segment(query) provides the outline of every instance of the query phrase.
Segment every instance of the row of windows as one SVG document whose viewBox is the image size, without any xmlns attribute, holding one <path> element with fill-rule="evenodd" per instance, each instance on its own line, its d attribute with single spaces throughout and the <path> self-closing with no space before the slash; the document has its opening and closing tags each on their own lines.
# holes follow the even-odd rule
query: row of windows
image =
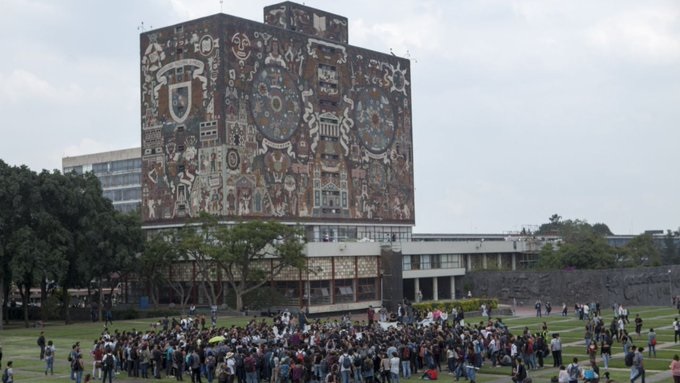
<svg viewBox="0 0 680 383">
<path fill-rule="evenodd" d="M 403 255 L 403 271 L 414 270 L 444 269 L 463 268 L 463 256 L 459 254 L 434 254 L 430 255 Z"/>
<path fill-rule="evenodd" d="M 92 169 L 94 172 L 96 174 L 127 171 L 141 170 L 141 159 L 129 159 L 127 160 L 121 160 L 101 163 L 97 163 L 92 165 Z"/>
<path fill-rule="evenodd" d="M 141 190 L 138 188 L 127 188 L 125 189 L 110 190 L 106 190 L 102 193 L 104 197 L 109 199 L 114 202 L 119 201 L 141 200 Z"/>
<path fill-rule="evenodd" d="M 307 237 L 308 241 L 317 242 L 321 241 L 328 242 L 361 241 L 380 242 L 411 241 L 411 227 L 391 226 L 328 226 L 310 226 L 307 230 Z"/>
<path fill-rule="evenodd" d="M 134 185 L 141 185 L 141 173 L 126 173 L 128 174 L 107 175 L 98 177 L 103 188 L 117 187 L 121 186 Z"/>
<path fill-rule="evenodd" d="M 282 292 L 289 304 L 296 304 L 298 299 L 302 299 L 304 303 L 310 303 L 313 305 L 343 303 L 378 300 L 378 289 L 379 283 L 376 278 L 361 278 L 356 280 L 352 279 L 339 279 L 332 281 L 328 280 L 310 281 L 308 285 L 309 289 L 306 286 L 307 282 L 302 283 L 303 292 L 300 291 L 301 283 L 297 281 L 279 282 L 276 283 L 276 289 Z"/>
</svg>

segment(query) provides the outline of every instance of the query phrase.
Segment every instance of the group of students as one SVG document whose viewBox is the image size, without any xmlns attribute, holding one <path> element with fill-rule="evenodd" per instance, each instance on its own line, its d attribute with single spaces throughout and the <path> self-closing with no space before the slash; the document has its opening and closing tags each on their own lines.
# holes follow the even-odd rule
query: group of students
<svg viewBox="0 0 680 383">
<path fill-rule="evenodd" d="M 546 322 L 535 333 L 526 328 L 514 334 L 500 318 L 493 320 L 486 317 L 476 323 L 466 323 L 460 314 L 452 321 L 435 321 L 429 326 L 408 325 L 385 328 L 375 321 L 313 321 L 306 327 L 307 316 L 285 313 L 275 319 L 274 323 L 253 319 L 246 326 L 206 327 L 205 322 L 188 317 L 170 320 L 166 318 L 145 331 L 104 331 L 89 351 L 92 361 L 91 377 L 111 381 L 115 374 L 124 373 L 131 377 L 154 378 L 171 377 L 178 381 L 189 379 L 194 383 L 235 383 L 395 383 L 413 376 L 426 380 L 438 380 L 442 371 L 447 371 L 457 380 L 464 378 L 475 383 L 477 372 L 483 363 L 511 367 L 512 380 L 517 383 L 530 382 L 529 371 L 543 367 L 545 358 L 552 353 L 553 365 L 559 368 L 558 382 L 571 383 L 578 380 L 594 383 L 608 374 L 601 374 L 596 359 L 599 352 L 606 371 L 614 340 L 625 341 L 624 348 L 631 353 L 631 381 L 645 378 L 643 348 L 627 345 L 626 333 L 620 338 L 609 331 L 599 317 L 594 315 L 586 323 L 586 350 L 591 362 L 585 367 L 580 366 L 575 358 L 570 365 L 563 365 L 561 358 L 561 342 L 559 334 L 550 334 Z M 86 366 L 83 353 L 77 342 L 68 355 L 73 381 L 81 383 Z M 54 346 L 50 340 L 40 350 L 46 361 L 45 374 L 53 373 Z M 11 361 L 6 370 L 12 376 Z"/>
</svg>

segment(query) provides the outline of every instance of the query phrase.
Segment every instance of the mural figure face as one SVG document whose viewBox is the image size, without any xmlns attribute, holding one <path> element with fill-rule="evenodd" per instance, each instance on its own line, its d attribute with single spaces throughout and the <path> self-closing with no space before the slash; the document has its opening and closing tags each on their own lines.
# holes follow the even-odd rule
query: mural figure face
<svg viewBox="0 0 680 383">
<path fill-rule="evenodd" d="M 243 32 L 238 32 L 233 35 L 231 39 L 232 47 L 232 51 L 234 55 L 237 59 L 241 61 L 245 61 L 250 56 L 251 52 L 251 43 L 249 38 Z"/>
</svg>

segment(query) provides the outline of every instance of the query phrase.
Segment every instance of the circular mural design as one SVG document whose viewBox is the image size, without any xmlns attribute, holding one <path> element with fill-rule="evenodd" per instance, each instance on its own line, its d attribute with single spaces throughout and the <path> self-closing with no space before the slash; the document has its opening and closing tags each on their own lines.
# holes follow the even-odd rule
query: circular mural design
<svg viewBox="0 0 680 383">
<path fill-rule="evenodd" d="M 295 133 L 301 116 L 301 96 L 298 90 L 295 78 L 284 68 L 277 66 L 266 66 L 254 77 L 250 99 L 250 105 L 255 124 L 261 133 L 270 140 L 277 142 L 285 142 Z"/>
<path fill-rule="evenodd" d="M 234 149 L 229 149 L 227 153 L 227 165 L 229 169 L 233 170 L 237 170 L 239 166 L 240 162 L 240 158 L 238 152 Z"/>
<path fill-rule="evenodd" d="M 394 111 L 386 95 L 380 88 L 374 87 L 359 89 L 356 93 L 357 104 L 354 114 L 355 120 L 358 126 L 358 138 L 368 151 L 377 154 L 384 153 L 390 146 L 394 138 L 395 132 Z"/>
</svg>

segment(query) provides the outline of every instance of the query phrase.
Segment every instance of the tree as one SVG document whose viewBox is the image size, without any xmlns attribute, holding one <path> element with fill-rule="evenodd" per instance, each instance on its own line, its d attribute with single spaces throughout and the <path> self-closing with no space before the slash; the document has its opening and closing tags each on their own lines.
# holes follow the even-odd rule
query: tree
<svg viewBox="0 0 680 383">
<path fill-rule="evenodd" d="M 188 224 L 180 232 L 181 248 L 192 260 L 197 261 L 197 270 L 202 273 L 204 281 L 215 280 L 206 271 L 205 263 L 216 264 L 236 296 L 236 310 L 243 310 L 243 296 L 271 281 L 284 270 L 289 267 L 300 270 L 306 268 L 306 258 L 302 252 L 304 245 L 303 235 L 298 228 L 275 222 L 252 221 L 242 222 L 230 226 L 221 224 L 212 216 L 204 214 L 199 217 L 200 226 Z"/>
<path fill-rule="evenodd" d="M 611 234 L 609 228 L 604 224 L 589 225 L 585 220 L 563 220 L 561 216 L 555 214 L 549 218 L 549 223 L 541 225 L 537 233 L 539 235 L 557 235 L 562 238 L 556 249 L 551 245 L 540 252 L 539 256 L 538 267 L 547 268 L 557 268 L 574 267 L 582 269 L 594 269 L 616 267 L 616 258 L 611 247 L 607 243 L 605 236 Z"/>
<path fill-rule="evenodd" d="M 655 244 L 652 234 L 644 233 L 635 237 L 623 247 L 624 260 L 624 264 L 629 267 L 648 266 L 657 266 L 661 265 L 661 256 L 658 248 Z"/>
<path fill-rule="evenodd" d="M 160 288 L 165 285 L 169 285 L 174 288 L 169 276 L 170 266 L 178 260 L 179 256 L 175 242 L 174 232 L 160 231 L 158 232 L 149 234 L 144 244 L 144 249 L 137 262 L 139 279 L 144 283 L 149 294 L 154 307 L 158 307 L 159 302 Z M 182 297 L 181 302 L 183 311 L 184 305 L 184 295 L 182 288 L 181 293 Z"/>
<path fill-rule="evenodd" d="M 226 280 L 232 288 L 236 297 L 236 310 L 243 310 L 243 296 L 249 292 L 254 290 L 271 281 L 285 269 L 291 267 L 298 270 L 306 269 L 306 258 L 302 251 L 305 245 L 304 238 L 299 228 L 286 225 L 276 222 L 248 221 L 229 227 L 221 227 L 215 233 L 214 238 L 221 246 L 214 247 L 213 257 L 224 271 Z"/>
</svg>

